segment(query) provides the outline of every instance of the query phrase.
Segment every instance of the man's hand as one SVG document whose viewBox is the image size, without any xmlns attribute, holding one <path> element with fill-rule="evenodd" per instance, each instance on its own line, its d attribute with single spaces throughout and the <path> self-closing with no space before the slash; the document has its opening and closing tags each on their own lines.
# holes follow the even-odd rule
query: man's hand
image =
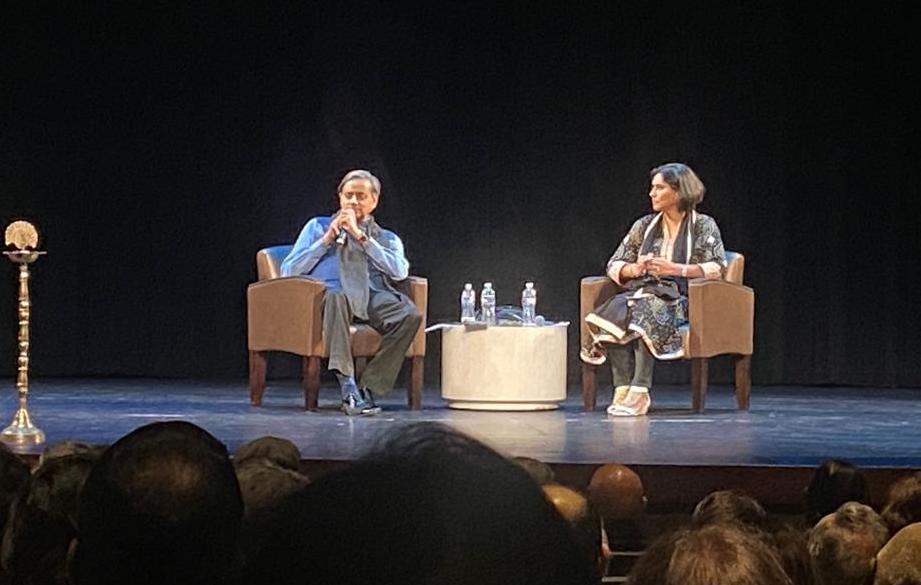
<svg viewBox="0 0 921 585">
<path fill-rule="evenodd" d="M 344 229 L 353 236 L 357 238 L 362 234 L 359 227 L 355 210 L 349 208 L 341 209 L 337 217 L 339 229 Z"/>
<path fill-rule="evenodd" d="M 355 211 L 351 209 L 342 209 L 333 219 L 323 237 L 323 241 L 327 246 L 331 245 L 339 235 L 340 231 L 344 230 L 350 233 L 358 239 L 361 234 L 357 221 Z"/>
<path fill-rule="evenodd" d="M 330 247 L 337 237 L 340 230 L 338 226 L 338 217 L 332 220 L 328 228 L 322 237 L 323 244 Z"/>
</svg>

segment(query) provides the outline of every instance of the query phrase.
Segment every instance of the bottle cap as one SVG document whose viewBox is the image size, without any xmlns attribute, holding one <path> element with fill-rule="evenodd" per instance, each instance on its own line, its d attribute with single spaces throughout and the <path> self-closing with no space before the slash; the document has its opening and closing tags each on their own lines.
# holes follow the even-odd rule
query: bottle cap
<svg viewBox="0 0 921 585">
<path fill-rule="evenodd" d="M 526 288 L 533 288 L 534 284 L 534 283 L 529 281 L 525 283 Z"/>
<path fill-rule="evenodd" d="M 466 283 L 464 286 L 465 290 L 471 290 L 472 288 L 472 284 L 470 283 Z"/>
<path fill-rule="evenodd" d="M 490 282 L 485 282 L 483 286 L 485 287 L 483 288 L 490 288 L 492 287 L 492 283 Z"/>
</svg>

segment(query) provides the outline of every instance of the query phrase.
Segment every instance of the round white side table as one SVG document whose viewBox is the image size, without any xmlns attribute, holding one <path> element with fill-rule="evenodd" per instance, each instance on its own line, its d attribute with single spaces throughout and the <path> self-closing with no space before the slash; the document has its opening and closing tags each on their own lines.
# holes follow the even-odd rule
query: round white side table
<svg viewBox="0 0 921 585">
<path fill-rule="evenodd" d="M 566 398 L 567 333 L 568 321 L 540 326 L 497 325 L 481 329 L 468 329 L 460 324 L 443 328 L 442 342 L 442 396 L 451 408 L 477 410 L 549 410 L 558 408 L 558 403 Z"/>
</svg>

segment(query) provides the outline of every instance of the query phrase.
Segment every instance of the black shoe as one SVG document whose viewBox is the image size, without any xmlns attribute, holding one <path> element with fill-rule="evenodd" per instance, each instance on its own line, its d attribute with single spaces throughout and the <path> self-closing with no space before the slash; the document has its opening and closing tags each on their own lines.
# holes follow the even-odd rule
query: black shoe
<svg viewBox="0 0 921 585">
<path fill-rule="evenodd" d="M 382 411 L 382 408 L 376 404 L 372 392 L 366 388 L 362 388 L 360 391 L 362 396 L 365 400 L 372 410 L 374 410 L 373 414 L 376 414 Z"/>
<path fill-rule="evenodd" d="M 379 413 L 381 409 L 368 402 L 357 389 L 349 391 L 348 395 L 343 399 L 341 409 L 349 416 L 369 416 Z"/>
<path fill-rule="evenodd" d="M 377 408 L 380 412 L 381 408 L 377 406 L 375 401 L 371 390 L 367 388 L 362 388 L 360 391 L 362 395 L 365 399 L 372 407 Z"/>
</svg>

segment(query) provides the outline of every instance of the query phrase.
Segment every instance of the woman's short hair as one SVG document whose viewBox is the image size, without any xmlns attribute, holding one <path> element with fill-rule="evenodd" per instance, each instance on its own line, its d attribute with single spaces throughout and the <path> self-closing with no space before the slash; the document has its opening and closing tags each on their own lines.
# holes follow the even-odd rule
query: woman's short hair
<svg viewBox="0 0 921 585">
<path fill-rule="evenodd" d="M 684 211 L 689 211 L 695 208 L 703 200 L 706 188 L 699 178 L 690 167 L 682 163 L 674 162 L 657 166 L 650 171 L 650 178 L 654 178 L 657 174 L 661 174 L 665 182 L 679 193 L 679 210 Z"/>
</svg>

